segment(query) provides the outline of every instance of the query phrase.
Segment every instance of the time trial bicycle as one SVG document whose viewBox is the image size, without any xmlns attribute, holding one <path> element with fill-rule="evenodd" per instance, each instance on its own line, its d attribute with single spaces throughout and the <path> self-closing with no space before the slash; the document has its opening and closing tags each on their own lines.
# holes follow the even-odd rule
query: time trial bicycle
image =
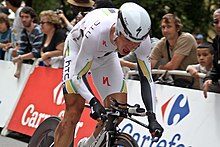
<svg viewBox="0 0 220 147">
<path fill-rule="evenodd" d="M 104 121 L 105 124 L 102 130 L 96 139 L 96 141 L 90 146 L 93 147 L 138 147 L 138 145 L 136 141 L 133 137 L 126 133 L 121 132 L 117 122 L 118 117 L 119 118 L 125 118 L 130 120 L 148 129 L 148 125 L 147 125 L 132 117 L 133 116 L 147 116 L 147 113 L 144 108 L 141 108 L 139 104 L 131 105 L 127 103 L 123 103 L 119 102 L 112 98 L 111 97 L 112 104 L 110 109 L 106 109 L 106 114 L 101 117 L 102 121 Z M 29 142 L 28 147 L 53 147 L 54 143 L 54 133 L 57 126 L 61 120 L 61 118 L 57 117 L 49 117 L 41 123 L 32 136 Z M 160 139 L 156 137 L 151 141 L 156 142 Z M 161 132 L 157 129 L 155 132 L 155 136 Z M 85 107 L 90 107 L 86 103 Z M 72 141 L 71 147 L 73 147 L 73 143 Z"/>
</svg>

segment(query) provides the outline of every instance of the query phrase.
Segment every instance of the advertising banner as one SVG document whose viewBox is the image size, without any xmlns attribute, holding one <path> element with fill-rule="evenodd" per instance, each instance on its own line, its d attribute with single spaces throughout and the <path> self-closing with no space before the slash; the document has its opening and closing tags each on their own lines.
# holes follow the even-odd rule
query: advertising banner
<svg viewBox="0 0 220 147">
<path fill-rule="evenodd" d="M 156 93 L 157 97 L 156 106 L 156 113 L 157 119 L 164 128 L 164 133 L 162 137 L 158 142 L 154 143 L 151 142 L 151 137 L 149 130 L 129 120 L 124 120 L 120 125 L 121 132 L 129 133 L 135 139 L 140 147 L 216 147 L 220 146 L 220 101 L 220 94 L 208 93 L 208 98 L 204 99 L 202 91 L 163 85 L 156 85 Z M 62 69 L 56 69 L 41 67 L 37 67 L 30 76 L 22 93 L 19 101 L 7 129 L 26 134 L 31 136 L 39 124 L 45 119 L 50 116 L 56 116 L 63 117 L 64 111 L 64 102 L 62 92 L 61 77 Z M 91 134 L 94 129 L 96 122 L 89 117 L 89 109 L 85 108 L 80 121 L 77 126 L 75 136 L 75 145 L 82 138 Z M 138 103 L 144 108 L 140 92 L 140 85 L 139 81 L 131 80 L 127 80 L 128 103 L 132 105 Z M 135 117 L 139 120 L 144 123 L 148 124 L 147 117 Z M 91 83 L 91 77 L 89 77 L 90 85 Z"/>
<path fill-rule="evenodd" d="M 12 117 L 8 126 L 8 129 L 28 135 L 32 135 L 35 130 L 39 125 L 42 121 L 51 116 L 58 116 L 62 118 L 64 114 L 64 100 L 62 92 L 62 86 L 61 82 L 62 74 L 62 69 L 57 69 L 42 67 L 36 67 L 34 71 L 30 76 L 22 94 Z M 85 108 L 82 116 L 80 121 L 77 126 L 76 131 L 75 138 L 76 136 L 76 142 L 85 136 L 89 136 L 92 132 L 94 128 L 90 126 L 95 126 L 96 122 L 89 117 L 89 109 Z"/>
<path fill-rule="evenodd" d="M 163 85 L 156 85 L 157 102 L 156 105 L 156 114 L 158 122 L 162 125 L 164 129 L 164 133 L 161 139 L 156 143 L 151 143 L 151 135 L 147 129 L 132 122 L 128 120 L 122 122 L 120 125 L 122 132 L 126 132 L 133 136 L 137 142 L 140 147 L 205 147 L 220 147 L 220 133 L 219 135 L 220 127 L 220 94 L 209 93 L 206 100 L 203 95 L 203 91 L 189 89 Z M 141 98 L 139 81 L 127 80 L 129 103 L 134 104 L 139 103 L 144 108 Z M 147 117 L 143 118 L 137 117 L 142 122 L 148 124 Z"/>
<path fill-rule="evenodd" d="M 23 64 L 22 67 L 21 75 L 19 79 L 15 78 L 14 76 L 16 69 L 16 64 L 14 64 L 10 61 L 6 61 L 0 60 L 0 127 L 4 128 L 10 118 L 19 99 L 19 97 L 27 80 L 32 68 L 32 66 L 27 64 Z"/>
</svg>

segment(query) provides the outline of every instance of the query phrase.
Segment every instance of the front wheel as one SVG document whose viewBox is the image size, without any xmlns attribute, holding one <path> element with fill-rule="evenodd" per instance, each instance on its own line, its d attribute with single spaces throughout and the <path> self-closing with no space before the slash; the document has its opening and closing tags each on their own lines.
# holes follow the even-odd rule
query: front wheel
<svg viewBox="0 0 220 147">
<path fill-rule="evenodd" d="M 138 145 L 136 141 L 135 142 L 134 138 L 129 135 L 125 133 L 120 133 L 122 134 L 119 134 L 115 136 L 110 140 L 112 140 L 111 145 L 111 147 L 138 147 Z M 106 147 L 106 143 L 108 143 L 104 140 L 100 146 L 101 147 Z"/>
<path fill-rule="evenodd" d="M 57 126 L 61 120 L 59 117 L 50 117 L 46 119 L 38 126 L 38 127 L 35 131 L 30 140 L 28 144 L 28 147 L 52 147 L 54 143 L 54 136 L 55 130 Z"/>
</svg>

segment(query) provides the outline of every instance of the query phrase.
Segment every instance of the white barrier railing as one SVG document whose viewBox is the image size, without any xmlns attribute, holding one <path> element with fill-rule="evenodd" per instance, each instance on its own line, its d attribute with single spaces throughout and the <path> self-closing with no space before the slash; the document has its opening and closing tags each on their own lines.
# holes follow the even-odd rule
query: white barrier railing
<svg viewBox="0 0 220 147">
<path fill-rule="evenodd" d="M 190 74 L 185 71 L 179 70 L 166 70 L 152 69 L 152 74 L 162 74 L 166 73 L 167 75 L 171 75 L 186 76 L 191 76 Z M 130 76 L 137 75 L 138 75 L 138 71 L 136 70 L 131 70 L 129 71 L 128 71 L 125 77 L 127 80 Z M 198 74 L 200 78 L 204 78 L 206 74 L 202 73 L 198 73 Z"/>
<path fill-rule="evenodd" d="M 163 146 L 201 147 L 205 147 L 209 146 L 214 147 L 219 147 L 220 141 L 220 132 L 219 134 L 220 126 L 220 94 L 208 92 L 208 98 L 205 99 L 202 91 L 166 85 L 156 84 L 157 101 L 156 106 L 156 113 L 157 119 L 165 129 L 164 133 L 159 142 L 152 144 L 151 141 L 151 134 L 140 126 L 135 125 L 131 122 L 124 120 L 120 125 L 122 131 L 128 133 L 135 138 L 140 147 Z M 50 114 L 63 114 L 59 105 L 54 100 L 54 95 L 50 93 L 56 92 L 55 100 L 62 92 L 60 89 L 59 79 L 56 77 L 61 77 L 62 71 L 57 75 L 58 71 L 53 72 L 49 69 L 40 69 L 44 72 L 39 72 L 35 75 L 36 71 L 35 69 L 31 75 L 31 65 L 27 65 L 22 68 L 22 73 L 20 79 L 15 78 L 13 75 L 15 71 L 16 67 L 12 62 L 0 61 L 0 66 L 1 70 L 0 75 L 0 87 L 1 91 L 0 96 L 0 127 L 4 127 L 1 135 L 7 135 L 6 131 L 8 126 L 7 119 L 15 130 L 9 128 L 10 130 L 20 132 L 18 133 L 26 134 L 28 130 L 34 128 L 39 120 L 44 119 L 40 116 L 47 116 L 48 105 L 59 108 L 49 110 L 54 112 Z M 144 106 L 141 96 L 140 85 L 139 81 L 133 80 L 127 80 L 128 102 L 131 103 L 139 103 L 143 108 Z M 79 127 L 77 137 L 81 138 L 85 136 L 85 129 L 87 133 L 90 128 L 91 124 L 88 120 L 88 118 L 85 114 L 83 121 L 82 119 L 83 125 Z M 28 96 L 25 92 L 25 98 L 20 99 L 21 91 L 23 94 L 23 88 L 25 85 L 34 89 L 33 91 L 27 90 Z M 184 71 L 177 71 L 173 70 L 168 72 L 171 74 L 190 75 Z M 153 74 L 161 74 L 167 71 L 164 70 L 153 70 Z M 29 76 L 33 76 L 30 85 L 26 85 L 26 81 Z M 40 80 L 47 89 L 40 89 L 44 86 L 35 83 L 34 80 L 39 81 Z M 137 71 L 129 71 L 130 76 L 138 74 Z M 27 108 L 33 108 L 33 112 L 31 111 L 26 112 Z M 17 114 L 10 118 L 13 111 Z M 43 73 L 47 73 L 42 77 L 37 77 Z M 54 78 L 54 80 L 49 80 L 49 77 Z M 143 123 L 148 119 L 142 119 Z M 22 119 L 24 121 L 25 118 L 25 124 L 23 124 Z M 42 107 L 46 105 L 46 109 Z M 85 113 L 89 114 L 89 110 Z M 48 90 L 50 86 L 52 89 Z M 33 96 L 34 93 L 37 96 Z M 39 99 L 43 99 L 40 102 Z M 18 109 L 14 109 L 16 106 Z M 86 125 L 89 126 L 87 129 Z"/>
</svg>

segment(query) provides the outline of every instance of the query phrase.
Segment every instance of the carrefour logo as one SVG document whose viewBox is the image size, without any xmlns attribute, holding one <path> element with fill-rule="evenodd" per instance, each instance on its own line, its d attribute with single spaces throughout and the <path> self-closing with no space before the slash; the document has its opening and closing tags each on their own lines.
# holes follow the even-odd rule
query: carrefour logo
<svg viewBox="0 0 220 147">
<path fill-rule="evenodd" d="M 53 100 L 55 104 L 60 105 L 64 104 L 65 103 L 62 90 L 62 82 L 56 86 L 53 92 Z"/>
<path fill-rule="evenodd" d="M 161 108 L 162 110 L 162 115 L 163 121 L 169 125 L 169 126 L 178 124 L 181 121 L 190 113 L 188 97 L 182 94 L 180 94 L 176 96 L 175 95 L 173 96 L 163 104 Z"/>
</svg>

